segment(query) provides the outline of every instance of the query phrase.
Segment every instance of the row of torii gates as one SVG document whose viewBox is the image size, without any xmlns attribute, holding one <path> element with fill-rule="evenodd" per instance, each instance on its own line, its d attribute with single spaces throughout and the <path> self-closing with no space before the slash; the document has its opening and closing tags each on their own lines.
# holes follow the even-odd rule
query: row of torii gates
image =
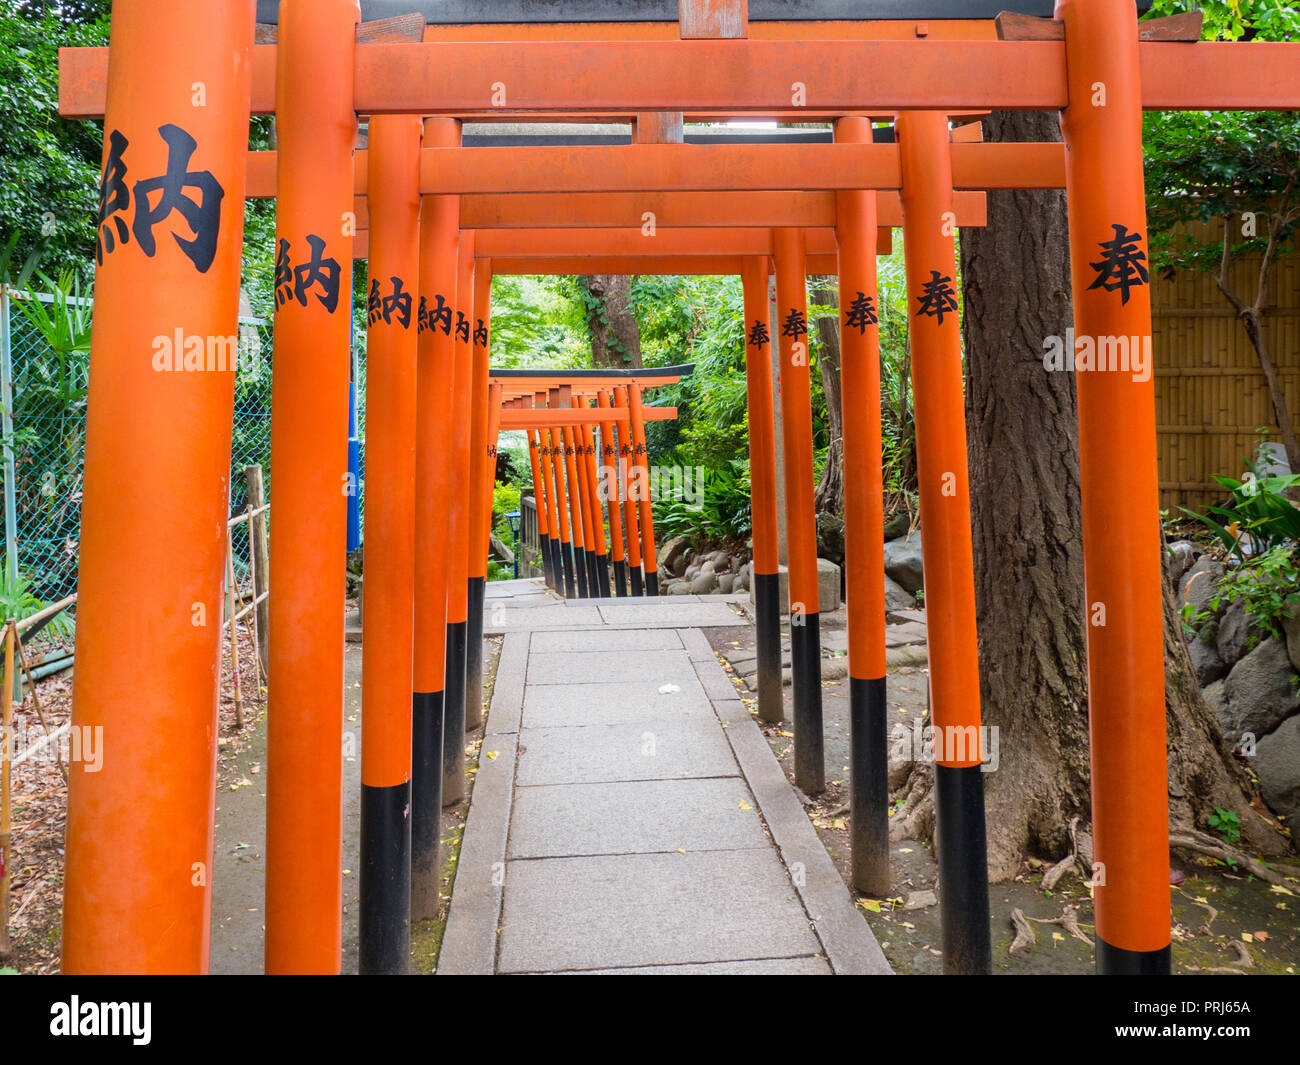
<svg viewBox="0 0 1300 1065">
<path fill-rule="evenodd" d="M 956 227 L 982 223 L 982 189 L 1062 187 L 1068 191 L 1076 334 L 1095 337 L 1151 334 L 1141 129 L 1142 109 L 1288 109 L 1300 106 L 1300 45 L 1191 43 L 1173 22 L 1140 33 L 1132 0 L 1058 0 L 1054 19 L 990 18 L 982 3 L 933 0 L 931 21 L 779 21 L 757 0 L 752 22 L 743 0 L 681 0 L 677 21 L 501 24 L 507 4 L 455 27 L 407 19 L 361 23 L 357 0 L 281 0 L 274 43 L 256 43 L 254 1 L 117 0 L 109 49 L 69 49 L 61 55 L 61 112 L 106 120 L 86 464 L 74 725 L 104 727 L 104 769 L 73 776 L 68 817 L 63 963 L 67 972 L 198 972 L 207 969 L 217 727 L 218 625 L 223 572 L 233 373 L 155 373 L 149 356 L 156 337 L 214 338 L 236 333 L 244 196 L 277 196 L 277 284 L 272 430 L 275 513 L 272 541 L 266 919 L 267 972 L 340 971 L 343 588 L 350 267 L 354 253 L 370 258 L 366 579 L 364 630 L 362 972 L 405 970 L 410 918 L 436 902 L 436 775 L 420 770 L 467 711 L 443 685 L 463 647 L 473 521 L 484 521 L 485 451 L 469 454 L 490 404 L 471 400 L 475 340 L 487 349 L 491 273 L 738 273 L 745 283 L 757 589 L 770 611 L 776 580 L 768 277 L 775 270 L 794 670 L 797 782 L 815 792 L 823 774 L 805 275 L 838 273 L 841 292 L 855 887 L 888 891 L 878 346 L 873 309 L 879 227 L 904 227 L 935 728 L 968 729 L 981 724 L 954 244 Z M 1077 375 L 1086 576 L 1098 970 L 1111 973 L 1170 971 L 1164 679 L 1153 384 L 1119 371 Z M 935 767 L 944 968 L 979 973 L 990 968 L 981 758 L 977 743 Z M 461 122 L 633 120 L 636 144 L 480 147 L 461 144 Z M 682 122 L 749 118 L 834 123 L 834 143 L 674 144 Z M 1065 144 L 979 144 L 954 125 L 993 108 L 1061 110 Z M 277 152 L 248 153 L 248 115 L 276 114 Z M 122 630 L 155 650 L 147 673 L 119 649 Z M 358 115 L 369 117 L 368 151 L 354 153 Z M 141 586 L 163 550 L 165 579 Z M 872 122 L 892 123 L 892 139 L 879 141 Z M 758 628 L 769 654 L 775 622 Z"/>
</svg>

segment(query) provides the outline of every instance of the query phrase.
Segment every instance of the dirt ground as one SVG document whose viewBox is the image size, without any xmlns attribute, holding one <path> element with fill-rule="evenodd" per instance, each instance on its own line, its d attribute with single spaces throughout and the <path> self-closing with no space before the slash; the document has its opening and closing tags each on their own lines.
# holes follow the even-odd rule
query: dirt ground
<svg viewBox="0 0 1300 1065">
<path fill-rule="evenodd" d="M 1271 886 L 1245 873 L 1208 861 L 1171 869 L 1174 972 L 1295 973 L 1300 967 L 1300 881 L 1290 889 Z M 1029 860 L 1014 880 L 990 885 L 990 929 L 995 974 L 1090 973 L 1094 971 L 1092 899 L 1088 885 L 1070 873 L 1049 892 L 1040 887 L 1049 861 Z M 898 973 L 940 973 L 942 961 L 936 868 L 931 840 L 905 840 L 891 844 L 891 897 L 877 900 L 853 894 L 891 964 Z M 816 829 L 847 885 L 850 874 L 848 681 L 823 681 L 823 707 L 827 777 L 827 792 L 805 804 Z M 889 724 L 914 726 L 927 720 L 928 669 L 906 666 L 888 673 Z M 787 723 L 762 729 L 793 785 L 793 734 L 789 730 L 791 690 L 785 688 Z M 720 655 L 755 645 L 752 626 L 704 630 Z M 1010 913 L 1021 910 L 1035 933 L 1035 942 L 1025 955 L 1008 954 L 1015 935 Z M 757 700 L 723 660 L 723 664 L 752 713 Z M 1075 937 L 1061 918 L 1071 913 L 1082 938 Z"/>
</svg>

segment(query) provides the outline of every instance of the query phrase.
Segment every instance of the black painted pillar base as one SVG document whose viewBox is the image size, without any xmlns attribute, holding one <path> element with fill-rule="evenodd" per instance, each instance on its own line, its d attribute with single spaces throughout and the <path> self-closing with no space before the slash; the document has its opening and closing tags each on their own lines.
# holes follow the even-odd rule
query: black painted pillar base
<svg viewBox="0 0 1300 1065">
<path fill-rule="evenodd" d="M 544 583 L 547 588 L 554 590 L 555 586 L 553 574 L 553 554 L 551 544 L 551 539 L 548 535 L 539 537 L 539 551 L 543 572 Z"/>
<path fill-rule="evenodd" d="M 890 893 L 889 834 L 888 744 L 885 678 L 862 679 L 850 677 L 850 803 L 852 887 L 859 892 L 877 898 L 888 897 Z"/>
<path fill-rule="evenodd" d="M 631 593 L 633 597 L 643 597 L 645 593 L 644 591 L 642 570 L 640 566 L 629 567 L 631 584 Z"/>
<path fill-rule="evenodd" d="M 612 595 L 608 555 L 598 553 L 595 557 L 600 593 L 603 598 L 610 598 Z"/>
<path fill-rule="evenodd" d="M 550 563 L 552 579 L 551 589 L 559 595 L 564 596 L 564 574 L 561 560 L 560 541 L 552 536 L 549 543 L 550 557 Z"/>
<path fill-rule="evenodd" d="M 614 580 L 614 595 L 617 597 L 627 597 L 628 592 L 627 583 L 627 566 L 625 560 L 617 560 L 612 563 Z"/>
<path fill-rule="evenodd" d="M 645 573 L 645 595 L 649 597 L 657 597 L 659 593 L 658 590 L 657 571 L 649 571 Z"/>
<path fill-rule="evenodd" d="M 588 578 L 587 553 L 585 549 L 575 546 L 573 551 L 574 557 L 574 567 L 578 598 L 589 598 L 588 585 Z"/>
<path fill-rule="evenodd" d="M 780 624 L 779 578 L 777 574 L 755 574 L 753 578 L 756 621 L 756 634 L 758 718 L 765 723 L 774 724 L 781 722 L 784 716 Z"/>
<path fill-rule="evenodd" d="M 483 689 L 483 637 L 486 577 L 472 577 L 468 579 L 467 598 L 465 728 L 467 732 L 481 727 L 483 719 L 482 699 Z"/>
<path fill-rule="evenodd" d="M 448 623 L 446 646 L 446 663 L 443 744 L 443 772 L 442 803 L 444 807 L 452 805 L 465 797 L 466 791 L 464 758 L 465 740 L 466 650 L 467 622 Z"/>
<path fill-rule="evenodd" d="M 560 550 L 564 581 L 563 595 L 567 598 L 574 598 L 577 594 L 571 547 L 568 542 L 560 541 Z"/>
<path fill-rule="evenodd" d="M 936 764 L 934 790 L 936 825 L 935 839 L 939 876 L 939 895 L 944 973 L 958 975 L 988 974 L 991 970 L 990 918 L 983 778 L 981 766 L 951 767 Z"/>
<path fill-rule="evenodd" d="M 595 551 L 587 550 L 585 554 L 589 594 L 593 598 L 601 597 L 604 593 L 600 577 L 600 568 L 599 557 Z"/>
<path fill-rule="evenodd" d="M 361 785 L 361 858 L 359 936 L 359 970 L 362 975 L 406 975 L 409 971 L 410 943 L 411 854 L 410 783 L 384 787 Z"/>
<path fill-rule="evenodd" d="M 790 626 L 792 661 L 793 720 L 796 784 L 806 795 L 816 795 L 825 790 L 819 613 L 792 615 Z"/>
<path fill-rule="evenodd" d="M 1098 936 L 1096 940 L 1095 957 L 1095 969 L 1098 975 L 1115 975 L 1166 976 L 1171 974 L 1171 950 L 1169 946 L 1153 951 L 1139 951 L 1111 946 Z"/>
<path fill-rule="evenodd" d="M 442 796 L 444 692 L 414 693 L 412 705 L 411 854 L 411 920 L 418 921 L 435 917 L 438 908 L 439 884 L 438 854 L 440 835 Z"/>
</svg>

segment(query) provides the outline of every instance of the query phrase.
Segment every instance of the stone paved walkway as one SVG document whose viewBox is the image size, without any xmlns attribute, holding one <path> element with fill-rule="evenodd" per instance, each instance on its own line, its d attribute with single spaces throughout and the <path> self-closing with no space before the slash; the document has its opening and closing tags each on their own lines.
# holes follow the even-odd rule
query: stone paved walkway
<svg viewBox="0 0 1300 1065">
<path fill-rule="evenodd" d="M 737 596 L 557 601 L 534 580 L 490 583 L 484 630 L 505 634 L 439 965 L 438 973 L 604 972 L 609 973 L 885 973 L 889 967 L 767 744 L 703 635 L 701 627 L 744 623 Z"/>
</svg>

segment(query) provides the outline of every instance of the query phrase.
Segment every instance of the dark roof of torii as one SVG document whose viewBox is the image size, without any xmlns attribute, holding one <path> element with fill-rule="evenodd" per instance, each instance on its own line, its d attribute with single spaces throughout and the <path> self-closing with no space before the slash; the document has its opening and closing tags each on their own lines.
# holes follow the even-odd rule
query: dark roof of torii
<svg viewBox="0 0 1300 1065">
<path fill-rule="evenodd" d="M 424 14 L 431 25 L 501 23 L 640 22 L 677 22 L 679 11 L 678 0 L 361 0 L 362 20 L 369 21 L 409 14 Z M 1004 10 L 1049 18 L 1053 14 L 1054 0 L 749 0 L 748 17 L 754 21 L 795 21 L 893 19 L 912 21 L 955 19 L 991 19 Z M 278 0 L 257 0 L 258 22 L 277 23 Z M 1151 0 L 1137 0 L 1137 10 L 1148 10 Z"/>
<path fill-rule="evenodd" d="M 561 369 L 535 368 L 506 369 L 492 368 L 489 376 L 496 378 L 554 378 L 561 383 L 566 379 L 599 378 L 630 378 L 643 379 L 647 378 L 688 376 L 693 372 L 694 363 L 674 366 L 647 368 L 603 368 Z"/>
</svg>

